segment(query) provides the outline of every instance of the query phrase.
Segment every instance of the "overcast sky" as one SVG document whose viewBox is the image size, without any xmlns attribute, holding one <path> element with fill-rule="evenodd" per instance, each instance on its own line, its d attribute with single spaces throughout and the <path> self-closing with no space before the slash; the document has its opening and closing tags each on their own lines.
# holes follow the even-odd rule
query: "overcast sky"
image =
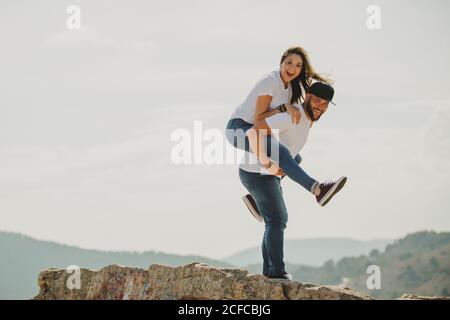
<svg viewBox="0 0 450 320">
<path fill-rule="evenodd" d="M 288 46 L 299 45 L 306 48 L 316 69 L 335 78 L 336 103 L 312 130 L 307 144 L 302 153 L 304 168 L 319 180 L 348 176 L 349 180 L 342 192 L 325 208 L 319 207 L 308 193 L 287 179 L 283 183 L 289 217 L 286 238 L 347 237 L 360 239 L 395 238 L 420 230 L 450 231 L 448 192 L 450 188 L 450 26 L 448 1 L 322 1 L 210 1 L 29 1 L 5 0 L 0 6 L 0 230 L 16 231 L 39 238 L 90 248 L 114 250 L 154 250 L 183 254 L 193 253 L 218 258 L 261 243 L 263 226 L 251 217 L 241 200 L 245 191 L 238 178 L 238 165 L 174 165 L 171 161 L 172 131 L 183 128 L 193 131 L 194 121 L 202 121 L 204 129 L 223 129 L 231 113 L 261 76 L 277 68 L 281 54 Z M 71 3 L 81 7 L 81 29 L 70 31 L 66 28 L 67 8 Z M 366 9 L 371 3 L 381 7 L 381 30 L 368 30 Z"/>
</svg>

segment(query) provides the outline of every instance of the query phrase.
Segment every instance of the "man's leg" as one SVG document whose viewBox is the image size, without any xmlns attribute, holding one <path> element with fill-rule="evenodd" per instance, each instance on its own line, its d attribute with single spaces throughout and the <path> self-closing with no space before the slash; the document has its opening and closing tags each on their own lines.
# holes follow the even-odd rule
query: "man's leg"
<svg viewBox="0 0 450 320">
<path fill-rule="evenodd" d="M 263 265 L 263 275 L 266 276 L 270 276 L 270 271 L 271 267 L 269 263 L 270 263 L 268 252 L 267 252 L 265 232 L 263 238 L 262 243 L 262 247 Z"/>
<path fill-rule="evenodd" d="M 251 195 L 252 194 L 248 194 L 243 197 L 244 202 L 248 208 L 250 212 L 259 222 L 263 222 L 263 219 L 257 206 L 256 203 Z M 299 153 L 294 157 L 294 161 L 298 164 L 300 164 L 302 160 L 302 159 Z M 282 176 L 281 179 L 282 179 L 286 176 Z"/>
<path fill-rule="evenodd" d="M 279 276 L 285 273 L 284 254 L 283 250 L 284 240 L 284 231 L 288 219 L 287 212 L 283 198 L 280 183 L 280 179 L 274 176 L 268 175 L 261 175 L 257 173 L 250 173 L 239 169 L 240 178 L 243 184 L 254 198 L 266 224 L 264 233 L 262 249 L 265 268 L 264 273 L 269 267 L 269 276 Z"/>
</svg>

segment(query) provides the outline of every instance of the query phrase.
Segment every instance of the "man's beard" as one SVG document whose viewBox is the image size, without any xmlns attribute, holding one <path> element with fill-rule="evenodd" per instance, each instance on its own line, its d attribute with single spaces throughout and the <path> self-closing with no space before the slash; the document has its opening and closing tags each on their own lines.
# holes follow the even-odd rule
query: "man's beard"
<svg viewBox="0 0 450 320">
<path fill-rule="evenodd" d="M 304 105 L 305 110 L 309 117 L 312 121 L 318 121 L 323 113 L 321 113 L 316 119 L 310 102 L 310 100 L 309 100 L 305 102 Z"/>
<path fill-rule="evenodd" d="M 312 107 L 310 102 L 309 99 L 306 103 L 305 101 L 305 110 L 309 117 L 312 121 L 316 121 L 313 110 L 312 111 Z"/>
</svg>

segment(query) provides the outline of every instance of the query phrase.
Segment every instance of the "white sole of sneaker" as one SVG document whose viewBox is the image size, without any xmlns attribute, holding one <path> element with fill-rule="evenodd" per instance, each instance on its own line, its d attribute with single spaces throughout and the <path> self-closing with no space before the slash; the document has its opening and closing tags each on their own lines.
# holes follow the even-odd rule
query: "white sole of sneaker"
<svg viewBox="0 0 450 320">
<path fill-rule="evenodd" d="M 320 201 L 319 203 L 321 206 L 325 206 L 337 192 L 339 192 L 345 184 L 347 180 L 347 177 L 341 177 L 333 186 L 327 193 Z"/>
<path fill-rule="evenodd" d="M 242 198 L 248 209 L 254 218 L 255 217 L 261 224 L 263 221 L 263 220 L 261 216 L 255 211 L 252 205 L 248 199 L 245 196 Z"/>
</svg>

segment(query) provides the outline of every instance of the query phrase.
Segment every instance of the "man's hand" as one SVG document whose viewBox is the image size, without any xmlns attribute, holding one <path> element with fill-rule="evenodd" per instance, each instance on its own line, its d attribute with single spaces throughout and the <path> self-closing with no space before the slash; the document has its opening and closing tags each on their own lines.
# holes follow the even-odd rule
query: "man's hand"
<svg viewBox="0 0 450 320">
<path fill-rule="evenodd" d="M 267 167 L 265 168 L 269 174 L 283 177 L 284 176 L 286 175 L 282 169 L 280 168 L 278 164 L 272 161 L 271 162 L 270 166 L 268 169 Z M 264 165 L 263 167 L 265 167 Z"/>
<path fill-rule="evenodd" d="M 280 167 L 279 170 L 276 175 L 278 176 L 285 177 L 286 175 L 286 174 Z"/>
<path fill-rule="evenodd" d="M 278 165 L 278 164 L 270 160 L 269 163 L 261 165 L 266 170 L 268 174 L 275 175 L 279 174 L 278 173 L 281 169 Z"/>
<path fill-rule="evenodd" d="M 301 114 L 299 108 L 295 106 L 289 105 L 291 104 L 286 104 L 287 111 L 291 117 L 293 123 L 298 124 L 300 120 L 301 116 Z"/>
</svg>

